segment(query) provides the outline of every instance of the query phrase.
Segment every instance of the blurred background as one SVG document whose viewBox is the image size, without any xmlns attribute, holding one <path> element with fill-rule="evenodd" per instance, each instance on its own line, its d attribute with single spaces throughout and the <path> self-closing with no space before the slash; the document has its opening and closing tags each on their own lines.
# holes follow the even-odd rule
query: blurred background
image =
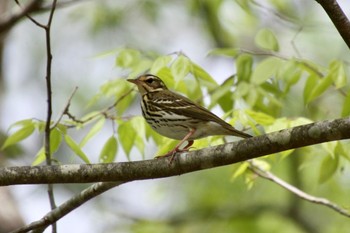
<svg viewBox="0 0 350 233">
<path fill-rule="evenodd" d="M 53 64 L 52 76 L 53 94 L 53 119 L 57 118 L 67 103 L 68 99 L 75 87 L 79 88 L 71 103 L 71 111 L 79 117 L 87 112 L 87 104 L 98 91 L 100 86 L 108 81 L 125 76 L 126 72 L 115 65 L 115 49 L 129 47 L 165 55 L 180 51 L 202 67 L 219 83 L 236 71 L 232 59 L 218 56 L 208 56 L 208 52 L 215 48 L 239 48 L 258 53 L 254 38 L 261 28 L 270 28 L 279 39 L 281 56 L 308 59 L 325 66 L 333 59 L 343 59 L 349 61 L 349 51 L 322 8 L 314 0 L 266 0 L 262 1 L 228 0 L 193 0 L 175 1 L 135 0 L 123 1 L 113 0 L 58 1 L 59 5 L 55 13 L 52 26 L 52 42 Z M 232 180 L 232 176 L 238 165 L 232 165 L 165 179 L 134 182 L 126 184 L 109 191 L 78 208 L 58 222 L 59 232 L 115 232 L 293 232 L 349 232 L 350 220 L 324 207 L 306 202 L 266 180 L 257 179 L 252 188 L 247 187 L 244 176 Z M 0 50 L 1 54 L 0 79 L 0 139 L 6 135 L 11 124 L 24 119 L 46 119 L 46 100 L 45 77 L 46 57 L 44 32 L 25 17 L 1 33 Z M 306 150 L 283 160 L 277 159 L 269 162 L 278 164 L 273 171 L 282 178 L 316 196 L 324 196 L 339 203 L 349 203 L 349 165 L 344 165 L 338 175 L 321 185 L 317 183 L 318 174 L 314 173 L 313 166 L 319 167 L 320 162 L 316 159 L 300 168 L 300 160 L 309 156 Z M 0 204 L 9 206 L 0 210 L 0 232 L 7 232 L 11 229 L 39 219 L 50 210 L 45 185 L 27 185 L 23 186 L 0 187 Z M 0 152 L 0 166 L 30 165 L 43 143 L 43 135 L 36 134 L 17 146 Z M 101 133 L 83 148 L 92 156 L 91 161 L 95 163 L 103 142 L 113 133 L 112 125 L 106 125 Z M 63 203 L 88 185 L 55 185 L 57 204 Z M 316 103 L 322 109 L 316 118 L 334 118 L 337 107 L 329 104 L 329 98 Z M 1 20 L 20 10 L 13 1 L 2 0 L 0 4 Z M 46 9 L 30 14 L 39 21 L 45 23 L 48 16 Z M 75 159 L 65 147 L 59 153 L 67 163 L 75 163 Z M 346 0 L 338 0 L 346 14 L 350 16 L 350 3 Z M 152 158 L 157 150 L 150 142 L 145 157 Z M 138 115 L 142 114 L 136 104 L 125 114 Z M 120 149 L 115 161 L 126 161 L 127 157 Z M 304 116 L 303 110 L 284 113 L 289 116 Z M 130 160 L 143 159 L 136 149 Z M 79 138 L 85 130 L 74 135 Z M 297 91 L 294 101 L 299 101 Z"/>
</svg>

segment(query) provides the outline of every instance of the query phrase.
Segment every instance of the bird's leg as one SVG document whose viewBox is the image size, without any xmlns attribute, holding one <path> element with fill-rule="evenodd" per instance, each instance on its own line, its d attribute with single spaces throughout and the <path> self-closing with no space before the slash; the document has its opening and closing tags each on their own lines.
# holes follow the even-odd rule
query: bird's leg
<svg viewBox="0 0 350 233">
<path fill-rule="evenodd" d="M 180 149 L 180 146 L 186 141 L 194 134 L 195 130 L 196 129 L 191 129 L 187 135 L 177 144 L 175 148 L 164 155 L 158 157 L 169 156 L 171 156 L 170 161 L 171 164 L 174 159 L 174 155 L 175 157 L 176 152 L 181 152 L 188 151 L 190 146 L 192 146 L 193 142 L 194 142 L 193 140 L 189 140 L 187 145 L 184 148 Z"/>
</svg>

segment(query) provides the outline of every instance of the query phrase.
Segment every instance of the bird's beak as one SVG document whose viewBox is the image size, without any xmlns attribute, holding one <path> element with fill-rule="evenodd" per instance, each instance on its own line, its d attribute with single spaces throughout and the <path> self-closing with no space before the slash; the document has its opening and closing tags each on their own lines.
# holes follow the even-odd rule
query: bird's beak
<svg viewBox="0 0 350 233">
<path fill-rule="evenodd" d="M 137 79 L 127 79 L 127 81 L 132 83 L 137 84 L 139 83 Z"/>
</svg>

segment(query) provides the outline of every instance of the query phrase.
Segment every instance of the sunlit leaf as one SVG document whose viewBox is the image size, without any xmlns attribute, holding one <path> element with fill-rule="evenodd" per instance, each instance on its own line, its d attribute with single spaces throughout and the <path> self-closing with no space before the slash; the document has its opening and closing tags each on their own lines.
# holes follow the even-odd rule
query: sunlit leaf
<svg viewBox="0 0 350 233">
<path fill-rule="evenodd" d="M 72 151 L 86 163 L 90 163 L 89 159 L 76 142 L 67 134 L 64 137 L 65 141 Z"/>
<path fill-rule="evenodd" d="M 94 125 L 81 141 L 79 144 L 79 145 L 81 148 L 85 146 L 87 142 L 101 130 L 105 122 L 105 118 L 103 116 L 101 119 L 97 121 Z"/>
<path fill-rule="evenodd" d="M 56 128 L 55 128 L 51 130 L 50 135 L 50 152 L 51 154 L 55 153 L 58 149 L 62 141 L 62 133 Z"/>
<path fill-rule="evenodd" d="M 128 68 L 139 61 L 141 55 L 139 51 L 134 49 L 122 49 L 118 54 L 116 58 L 116 65 L 123 68 Z"/>
<path fill-rule="evenodd" d="M 255 68 L 252 75 L 251 80 L 253 83 L 259 85 L 263 83 L 269 79 L 275 77 L 276 73 L 281 65 L 282 65 L 284 61 L 276 57 L 269 57 L 260 62 Z"/>
<path fill-rule="evenodd" d="M 1 148 L 1 150 L 3 150 L 9 146 L 13 145 L 23 140 L 29 136 L 34 132 L 35 128 L 34 123 L 28 123 L 30 122 L 21 125 L 23 126 L 21 127 L 7 138 Z"/>
<path fill-rule="evenodd" d="M 34 161 L 32 162 L 32 166 L 36 166 L 42 163 L 46 160 L 45 150 L 43 146 L 38 152 L 35 157 Z"/>
<path fill-rule="evenodd" d="M 346 117 L 350 115 L 350 92 L 348 92 L 344 100 L 343 105 L 341 116 L 344 117 Z"/>
<path fill-rule="evenodd" d="M 245 113 L 255 120 L 259 125 L 270 125 L 274 123 L 275 122 L 275 118 L 262 112 L 258 112 L 250 110 L 245 110 Z"/>
<path fill-rule="evenodd" d="M 341 142 L 337 142 L 337 144 L 334 151 L 335 154 L 338 154 L 349 161 L 350 161 L 350 157 L 349 152 L 345 150 L 342 143 Z"/>
<path fill-rule="evenodd" d="M 103 147 L 100 153 L 99 157 L 99 161 L 102 163 L 109 163 L 114 161 L 115 159 L 118 147 L 117 139 L 113 136 L 111 136 L 106 142 Z"/>
<path fill-rule="evenodd" d="M 192 62 L 192 64 L 191 71 L 195 78 L 196 77 L 198 79 L 201 84 L 202 85 L 209 88 L 210 89 L 216 88 L 217 86 L 217 82 L 202 68 L 198 65 Z"/>
<path fill-rule="evenodd" d="M 347 80 L 344 67 L 343 64 L 343 62 L 336 60 L 334 61 L 332 61 L 329 66 L 329 71 L 328 76 L 330 76 L 336 88 L 340 88 L 345 86 L 347 82 Z"/>
<path fill-rule="evenodd" d="M 308 77 L 304 87 L 303 95 L 305 104 L 306 103 L 309 103 L 311 101 L 312 97 L 311 95 L 312 95 L 313 90 L 315 87 L 319 79 L 317 75 L 313 74 Z"/>
<path fill-rule="evenodd" d="M 333 156 L 335 157 L 330 156 L 326 156 L 323 160 L 321 164 L 320 171 L 319 179 L 319 183 L 323 183 L 333 176 L 337 169 L 339 164 L 339 156 L 337 155 Z"/>
<path fill-rule="evenodd" d="M 231 181 L 232 181 L 246 172 L 249 166 L 250 165 L 246 162 L 242 162 L 244 163 L 241 163 L 239 167 L 236 170 L 231 177 Z"/>
<path fill-rule="evenodd" d="M 132 125 L 131 121 L 127 121 L 120 124 L 119 123 L 118 129 L 119 141 L 121 145 L 127 156 L 129 156 L 131 150 L 134 145 L 137 132 L 135 130 L 132 126 Z"/>
<path fill-rule="evenodd" d="M 191 68 L 191 64 L 190 60 L 186 57 L 182 55 L 181 55 L 177 57 L 177 58 L 173 63 L 171 66 L 171 72 L 176 81 L 180 81 L 181 80 L 189 73 Z"/>
<path fill-rule="evenodd" d="M 160 70 L 165 67 L 169 67 L 168 66 L 172 60 L 173 59 L 172 56 L 168 55 L 164 56 L 161 56 L 157 57 L 157 58 L 153 63 L 151 68 L 150 73 L 155 74 L 159 72 L 159 70 Z"/>
<path fill-rule="evenodd" d="M 255 41 L 256 45 L 263 49 L 275 51 L 277 52 L 279 49 L 279 45 L 276 37 L 272 31 L 268 29 L 264 28 L 265 29 L 261 29 L 257 34 L 255 38 Z"/>
<path fill-rule="evenodd" d="M 230 110 L 233 106 L 233 98 L 232 100 L 233 95 L 231 91 L 231 90 L 233 86 L 233 78 L 230 78 L 225 82 L 211 94 L 211 102 L 209 106 L 207 107 L 210 109 L 218 103 L 225 112 Z"/>
<path fill-rule="evenodd" d="M 313 90 L 312 88 L 312 91 L 309 97 L 308 101 L 310 102 L 318 97 L 322 94 L 332 85 L 332 81 L 333 81 L 331 76 L 327 76 L 323 78 L 322 78 L 320 82 L 319 81 Z"/>
<path fill-rule="evenodd" d="M 241 54 L 236 60 L 237 75 L 238 81 L 245 81 L 249 82 L 250 78 L 251 78 L 252 72 L 253 59 L 251 55 L 247 54 Z"/>
</svg>

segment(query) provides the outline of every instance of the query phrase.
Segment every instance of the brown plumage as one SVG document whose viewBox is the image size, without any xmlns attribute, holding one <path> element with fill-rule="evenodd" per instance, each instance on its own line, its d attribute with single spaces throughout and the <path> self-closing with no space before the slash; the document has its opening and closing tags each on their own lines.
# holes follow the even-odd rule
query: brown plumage
<svg viewBox="0 0 350 233">
<path fill-rule="evenodd" d="M 209 136 L 218 135 L 231 135 L 244 138 L 248 138 L 252 136 L 243 132 L 239 131 L 208 110 L 185 97 L 169 90 L 160 78 L 154 75 L 146 74 L 134 79 L 126 80 L 137 85 L 139 91 L 142 97 L 141 106 L 143 116 L 153 129 L 160 134 L 166 137 L 182 141 L 171 151 L 166 155 L 171 155 L 178 151 L 188 150 L 189 147 L 193 144 L 193 140 Z M 189 141 L 189 143 L 184 149 L 179 149 L 180 147 L 185 141 Z"/>
</svg>

